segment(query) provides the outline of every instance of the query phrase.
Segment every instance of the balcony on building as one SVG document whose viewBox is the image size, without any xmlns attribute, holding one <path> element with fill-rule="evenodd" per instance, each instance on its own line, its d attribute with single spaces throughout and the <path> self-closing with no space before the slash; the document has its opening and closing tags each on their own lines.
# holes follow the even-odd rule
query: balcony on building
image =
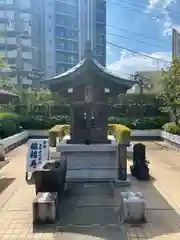
<svg viewBox="0 0 180 240">
<path fill-rule="evenodd" d="M 58 1 L 56 0 L 55 8 L 56 12 L 56 14 L 60 14 L 72 17 L 73 18 L 77 18 L 78 16 L 78 8 L 76 4 L 71 4 L 70 1 Z"/>
<path fill-rule="evenodd" d="M 55 30 L 55 34 L 56 38 L 63 39 L 67 39 L 69 40 L 78 42 L 78 30 L 76 30 L 64 27 L 58 26 L 56 26 Z"/>
</svg>

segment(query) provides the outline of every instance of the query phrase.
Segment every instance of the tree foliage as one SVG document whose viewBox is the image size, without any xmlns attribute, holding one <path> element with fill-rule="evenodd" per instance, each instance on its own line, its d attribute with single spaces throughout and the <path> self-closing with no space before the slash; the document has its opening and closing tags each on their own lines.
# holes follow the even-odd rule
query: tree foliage
<svg viewBox="0 0 180 240">
<path fill-rule="evenodd" d="M 163 102 L 163 107 L 162 109 L 167 112 L 167 111 L 171 113 L 174 121 L 177 125 L 179 121 L 179 117 L 178 108 L 180 105 L 180 58 L 174 58 L 171 65 L 168 69 L 169 70 L 162 70 L 162 83 L 163 89 L 160 96 Z"/>
</svg>

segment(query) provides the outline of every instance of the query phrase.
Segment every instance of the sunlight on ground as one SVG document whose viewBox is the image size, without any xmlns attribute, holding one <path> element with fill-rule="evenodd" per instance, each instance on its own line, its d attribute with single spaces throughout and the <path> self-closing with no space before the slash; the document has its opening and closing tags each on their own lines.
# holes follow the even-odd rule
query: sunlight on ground
<svg viewBox="0 0 180 240">
<path fill-rule="evenodd" d="M 180 231 L 179 233 L 171 234 L 167 234 L 159 236 L 153 237 L 154 238 L 149 238 L 149 240 L 180 240 Z"/>
<path fill-rule="evenodd" d="M 84 239 L 88 240 L 86 239 L 91 240 L 105 240 L 108 238 L 103 238 L 89 235 L 85 234 L 87 235 L 82 234 L 65 232 L 61 234 L 64 235 L 68 235 L 68 239 L 72 239 L 77 240 L 75 239 L 80 240 L 86 240 Z"/>
</svg>

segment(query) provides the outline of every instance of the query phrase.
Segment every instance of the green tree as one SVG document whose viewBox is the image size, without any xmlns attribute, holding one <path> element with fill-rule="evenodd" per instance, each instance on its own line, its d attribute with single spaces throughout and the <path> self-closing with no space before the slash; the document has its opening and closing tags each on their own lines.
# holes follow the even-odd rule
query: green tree
<svg viewBox="0 0 180 240">
<path fill-rule="evenodd" d="M 39 111 L 39 107 L 41 107 L 42 106 L 45 110 L 45 116 L 51 116 L 52 108 L 56 99 L 49 89 L 42 89 L 44 88 L 38 89 L 37 89 L 30 88 L 26 89 L 19 91 L 19 95 L 20 103 L 21 104 L 25 106 L 24 110 L 25 110 L 24 114 L 27 116 L 28 116 L 34 112 Z"/>
<path fill-rule="evenodd" d="M 52 93 L 49 89 L 40 88 L 37 92 L 37 105 L 42 106 L 44 106 L 46 111 L 45 114 L 45 116 L 51 116 L 52 114 L 52 108 L 54 104 L 55 98 Z"/>
<path fill-rule="evenodd" d="M 151 83 L 149 78 L 145 76 L 141 73 L 137 73 L 139 72 L 135 73 L 135 74 L 131 76 L 131 79 L 136 83 L 139 88 L 139 96 L 140 96 L 138 105 L 139 105 L 141 117 L 145 116 L 144 115 L 144 107 L 143 109 L 144 104 L 143 99 L 144 93 L 144 89 L 149 90 L 150 90 L 151 86 Z"/>
<path fill-rule="evenodd" d="M 3 59 L 5 57 L 1 56 L 0 57 L 0 88 L 2 89 L 11 91 L 16 92 L 16 90 L 15 86 L 11 81 L 9 77 L 7 76 L 6 75 L 3 71 L 4 70 L 8 68 L 8 64 L 5 63 Z"/>
<path fill-rule="evenodd" d="M 178 109 L 180 102 L 180 58 L 176 58 L 174 59 L 173 59 L 172 63 L 168 69 L 169 70 L 163 70 L 162 68 L 162 91 L 160 95 L 161 100 L 162 98 L 163 104 L 162 110 L 166 112 L 170 112 L 172 114 L 173 120 L 177 125 L 179 122 L 179 116 Z"/>
</svg>

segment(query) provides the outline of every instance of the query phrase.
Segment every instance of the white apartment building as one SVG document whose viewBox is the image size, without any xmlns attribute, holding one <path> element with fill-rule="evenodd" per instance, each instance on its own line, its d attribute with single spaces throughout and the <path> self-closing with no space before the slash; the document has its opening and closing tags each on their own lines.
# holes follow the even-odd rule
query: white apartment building
<svg viewBox="0 0 180 240">
<path fill-rule="evenodd" d="M 32 81 L 27 79 L 28 74 L 32 71 L 32 38 L 31 23 L 32 19 L 31 14 L 31 0 L 0 0 L 0 54 L 8 65 L 14 67 L 11 70 L 12 74 L 10 74 L 13 82 L 17 84 L 17 69 L 19 69 L 22 80 L 22 85 L 31 85 Z M 9 75 L 10 69 L 7 71 Z"/>
<path fill-rule="evenodd" d="M 44 34 L 45 38 L 44 47 L 44 54 L 45 64 L 44 62 L 45 76 L 46 78 L 54 76 L 62 73 L 66 71 L 71 68 L 84 58 L 84 52 L 85 44 L 88 40 L 91 41 L 91 47 L 94 55 L 93 57 L 100 63 L 105 66 L 106 64 L 106 0 L 44 0 L 43 8 L 44 10 Z"/>
</svg>

